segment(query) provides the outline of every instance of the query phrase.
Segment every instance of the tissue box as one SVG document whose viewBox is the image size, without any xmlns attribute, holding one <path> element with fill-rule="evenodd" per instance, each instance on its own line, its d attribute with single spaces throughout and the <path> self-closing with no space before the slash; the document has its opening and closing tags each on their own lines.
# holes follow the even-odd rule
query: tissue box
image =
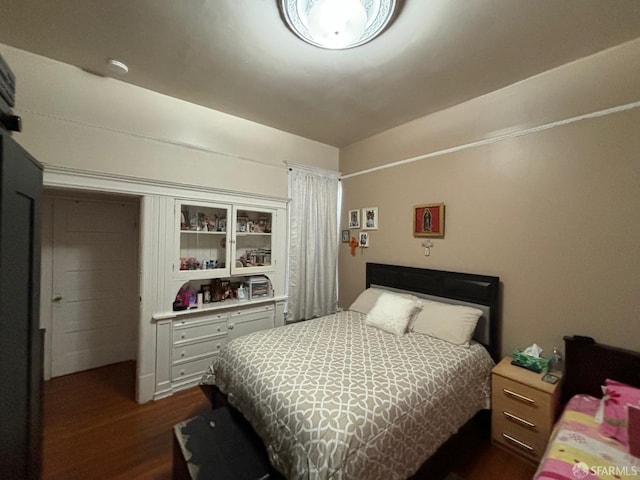
<svg viewBox="0 0 640 480">
<path fill-rule="evenodd" d="M 514 349 L 512 357 L 512 364 L 528 369 L 537 373 L 540 373 L 548 370 L 548 364 L 549 360 L 547 358 L 539 357 L 535 357 L 528 355 L 524 354 L 521 349 Z"/>
</svg>

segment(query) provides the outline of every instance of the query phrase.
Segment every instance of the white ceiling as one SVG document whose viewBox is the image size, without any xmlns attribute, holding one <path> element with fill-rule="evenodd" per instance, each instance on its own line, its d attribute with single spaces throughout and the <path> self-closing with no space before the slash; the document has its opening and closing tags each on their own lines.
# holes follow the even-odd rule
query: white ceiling
<svg viewBox="0 0 640 480">
<path fill-rule="evenodd" d="M 113 57 L 123 61 L 131 68 L 124 81 L 338 147 L 511 84 L 557 66 L 613 46 L 640 37 L 640 0 L 405 0 L 394 24 L 375 41 L 355 49 L 334 51 L 316 48 L 297 39 L 284 25 L 275 0 L 0 0 L 0 42 L 96 72 L 106 73 L 106 60 Z"/>
</svg>

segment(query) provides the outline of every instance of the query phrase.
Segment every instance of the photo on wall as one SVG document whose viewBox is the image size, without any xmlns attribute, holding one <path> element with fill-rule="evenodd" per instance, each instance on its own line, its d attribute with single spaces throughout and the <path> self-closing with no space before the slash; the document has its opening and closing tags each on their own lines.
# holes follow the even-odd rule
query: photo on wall
<svg viewBox="0 0 640 480">
<path fill-rule="evenodd" d="M 367 232 L 360 232 L 359 235 L 359 247 L 364 248 L 368 248 L 369 246 L 369 233 Z"/>
<path fill-rule="evenodd" d="M 362 229 L 367 230 L 378 230 L 378 207 L 368 207 L 362 209 L 362 220 L 363 222 Z"/>
<path fill-rule="evenodd" d="M 349 229 L 360 228 L 360 211 L 357 209 L 353 210 L 349 210 Z"/>
</svg>

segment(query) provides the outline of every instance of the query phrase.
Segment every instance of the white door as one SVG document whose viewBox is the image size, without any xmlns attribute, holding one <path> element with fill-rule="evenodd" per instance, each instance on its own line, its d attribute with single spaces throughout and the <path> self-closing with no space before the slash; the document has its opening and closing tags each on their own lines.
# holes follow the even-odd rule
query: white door
<svg viewBox="0 0 640 480">
<path fill-rule="evenodd" d="M 138 207 L 133 204 L 86 200 L 54 199 L 53 257 L 52 354 L 51 360 L 52 376 L 58 376 L 135 358 L 139 301 L 138 288 L 137 227 Z"/>
</svg>

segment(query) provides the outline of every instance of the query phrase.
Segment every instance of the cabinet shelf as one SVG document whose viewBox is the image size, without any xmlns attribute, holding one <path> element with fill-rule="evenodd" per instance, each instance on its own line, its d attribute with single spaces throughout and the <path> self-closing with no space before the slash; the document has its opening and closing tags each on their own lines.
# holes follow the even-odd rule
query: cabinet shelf
<svg viewBox="0 0 640 480">
<path fill-rule="evenodd" d="M 180 230 L 181 235 L 182 234 L 188 234 L 209 235 L 221 235 L 226 236 L 226 232 L 224 231 L 209 231 L 203 230 L 199 231 L 191 230 Z"/>
<path fill-rule="evenodd" d="M 186 316 L 190 316 L 223 310 L 231 309 L 237 307 L 245 307 L 284 301 L 288 297 L 284 296 L 275 296 L 273 297 L 267 297 L 251 300 L 242 300 L 228 299 L 224 301 L 206 304 L 201 307 L 178 311 L 162 312 L 155 313 L 152 317 L 156 321 L 169 319 Z"/>
</svg>

